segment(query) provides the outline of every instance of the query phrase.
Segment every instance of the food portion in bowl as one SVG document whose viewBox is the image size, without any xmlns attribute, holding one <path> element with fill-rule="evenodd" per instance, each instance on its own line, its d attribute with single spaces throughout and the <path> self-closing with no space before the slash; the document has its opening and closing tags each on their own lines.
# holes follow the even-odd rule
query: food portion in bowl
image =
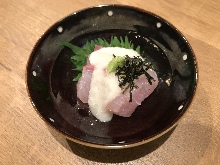
<svg viewBox="0 0 220 165">
<path fill-rule="evenodd" d="M 82 48 L 67 42 L 58 43 L 69 48 L 74 52 L 74 55 L 70 58 L 75 67 L 74 70 L 79 72 L 78 76 L 73 79 L 73 81 L 77 81 L 77 96 L 82 103 L 88 104 L 91 112 L 94 116 L 102 122 L 107 122 L 111 120 L 114 114 L 124 117 L 130 117 L 137 107 L 142 104 L 140 103 L 151 94 L 158 85 L 158 78 L 154 68 L 148 60 L 141 55 L 140 46 L 134 47 L 134 44 L 125 36 L 124 40 L 122 37 L 118 38 L 116 36 L 112 36 L 109 43 L 104 39 L 99 38 L 86 43 Z"/>
<path fill-rule="evenodd" d="M 40 116 L 45 122 L 70 139 L 78 143 L 93 147 L 104 148 L 125 148 L 140 145 L 151 141 L 161 136 L 178 124 L 191 102 L 196 89 L 198 75 L 195 56 L 186 38 L 171 24 L 162 18 L 152 13 L 131 6 L 109 5 L 88 8 L 74 13 L 64 18 L 56 23 L 48 29 L 35 45 L 28 62 L 27 69 L 27 85 L 29 96 L 34 107 Z M 91 62 L 92 58 L 87 57 L 100 52 L 112 48 L 124 48 L 138 53 L 135 60 L 147 61 L 153 65 L 148 70 L 156 73 L 158 84 L 152 93 L 137 106 L 130 117 L 122 117 L 118 115 L 114 115 L 110 122 L 100 122 L 91 112 L 88 103 L 83 103 L 77 96 L 77 85 L 85 67 L 86 72 L 93 74 L 96 66 L 88 66 L 86 61 Z M 139 88 L 133 88 L 131 97 L 129 88 L 123 93 L 124 89 L 128 86 L 126 85 L 119 86 L 116 64 L 125 61 L 126 56 L 128 61 L 133 60 L 133 56 L 129 56 L 130 52 L 125 54 L 121 49 L 113 52 L 107 57 L 111 58 L 105 66 L 104 73 L 116 76 L 116 88 L 120 90 L 122 97 L 127 92 L 127 100 L 126 104 L 134 104 L 136 96 L 133 91 L 140 90 L 139 94 L 143 92 L 141 87 L 138 83 L 141 78 L 130 81 L 132 86 L 136 84 Z M 103 100 L 113 89 L 104 90 L 102 87 L 98 91 Z M 114 85 L 103 78 L 105 74 L 102 73 L 102 78 L 97 77 L 101 84 L 103 82 Z M 94 51 L 94 45 L 101 46 L 101 49 Z M 152 87 L 144 75 L 144 79 L 151 89 Z M 90 90 L 90 85 L 83 87 L 88 87 L 87 92 Z M 58 46 L 57 43 L 67 41 Z M 75 60 L 80 63 L 71 63 Z M 150 74 L 155 79 L 152 83 L 156 82 L 156 78 Z M 110 72 L 113 68 L 112 72 L 108 73 L 108 65 Z M 89 93 L 87 96 L 89 103 Z M 104 40 L 108 41 L 107 45 Z M 105 53 L 101 55 L 105 57 Z"/>
</svg>

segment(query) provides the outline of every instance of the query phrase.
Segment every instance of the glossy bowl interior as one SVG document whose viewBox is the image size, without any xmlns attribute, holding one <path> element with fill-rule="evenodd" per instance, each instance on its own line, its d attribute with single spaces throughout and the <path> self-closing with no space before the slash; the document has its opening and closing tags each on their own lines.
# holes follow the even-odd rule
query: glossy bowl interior
<svg viewBox="0 0 220 165">
<path fill-rule="evenodd" d="M 81 10 L 66 17 L 49 28 L 39 40 L 33 50 L 27 65 L 27 87 L 31 101 L 42 119 L 56 130 L 75 142 L 89 146 L 101 148 L 122 148 L 136 146 L 150 141 L 162 135 L 175 126 L 186 111 L 194 95 L 197 82 L 197 70 L 195 56 L 189 44 L 185 38 L 175 27 L 165 20 L 156 15 L 140 9 L 128 6 L 114 5 L 103 5 Z M 109 122 L 100 122 L 90 113 L 88 105 L 80 104 L 76 96 L 76 83 L 71 80 L 77 75 L 76 71 L 70 70 L 74 67 L 69 58 L 74 54 L 69 49 L 59 45 L 57 43 L 64 41 L 70 42 L 78 46 L 83 47 L 85 43 L 99 37 L 104 38 L 109 41 L 112 36 L 128 36 L 129 40 L 133 42 L 135 46 L 140 45 L 143 56 L 148 58 L 156 69 L 160 83 L 152 94 L 142 102 L 142 105 L 138 107 L 131 117 L 127 118 L 116 116 Z"/>
</svg>

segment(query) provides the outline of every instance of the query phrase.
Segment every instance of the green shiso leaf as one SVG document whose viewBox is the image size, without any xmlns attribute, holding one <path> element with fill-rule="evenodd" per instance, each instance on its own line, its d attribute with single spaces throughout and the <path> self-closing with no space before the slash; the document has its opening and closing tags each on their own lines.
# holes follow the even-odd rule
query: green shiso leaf
<svg viewBox="0 0 220 165">
<path fill-rule="evenodd" d="M 129 49 L 130 47 L 130 43 L 127 36 L 125 38 L 124 48 L 125 48 Z"/>
<path fill-rule="evenodd" d="M 78 76 L 74 78 L 73 81 L 78 81 L 79 79 L 82 75 L 82 73 L 80 73 L 77 75 Z"/>
<path fill-rule="evenodd" d="M 78 54 L 76 53 L 81 50 L 81 48 L 72 44 L 68 42 L 61 42 L 57 44 L 59 45 L 67 47 L 73 51 L 73 53 L 74 53 Z"/>
<path fill-rule="evenodd" d="M 120 37 L 121 48 L 122 46 L 124 48 L 125 47 L 125 43 L 122 37 Z"/>
<path fill-rule="evenodd" d="M 135 51 L 139 53 L 140 55 L 140 46 L 138 46 Z"/>
<path fill-rule="evenodd" d="M 113 48 L 114 47 L 116 47 L 120 45 L 121 47 L 121 44 L 117 37 L 114 37 L 112 41 Z"/>
</svg>

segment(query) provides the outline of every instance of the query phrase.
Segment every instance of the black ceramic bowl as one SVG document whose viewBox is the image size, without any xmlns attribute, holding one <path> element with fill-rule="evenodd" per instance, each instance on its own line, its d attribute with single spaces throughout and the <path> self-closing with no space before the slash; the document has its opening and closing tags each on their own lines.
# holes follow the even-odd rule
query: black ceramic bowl
<svg viewBox="0 0 220 165">
<path fill-rule="evenodd" d="M 165 20 L 158 16 L 144 10 L 128 6 L 114 5 L 103 5 L 86 9 L 73 13 L 55 24 L 47 30 L 37 43 L 32 52 L 27 67 L 27 87 L 32 104 L 40 116 L 45 122 L 56 130 L 75 142 L 89 146 L 101 148 L 120 148 L 131 147 L 143 144 L 156 139 L 170 130 L 177 124 L 187 109 L 194 95 L 197 82 L 197 70 L 195 56 L 189 44 L 185 38 L 175 27 Z M 70 70 L 74 67 L 69 58 L 73 55 L 69 49 L 57 44 L 62 41 L 70 42 L 81 47 L 87 42 L 100 37 L 109 40 L 111 36 L 127 36 L 133 42 L 135 46 L 140 45 L 144 54 L 152 63 L 156 69 L 159 79 L 159 84 L 153 93 L 147 98 L 142 103 L 129 118 L 114 116 L 110 122 L 99 122 L 90 112 L 88 106 L 79 106 L 77 103 L 76 90 L 76 84 L 72 80 L 78 72 Z"/>
</svg>

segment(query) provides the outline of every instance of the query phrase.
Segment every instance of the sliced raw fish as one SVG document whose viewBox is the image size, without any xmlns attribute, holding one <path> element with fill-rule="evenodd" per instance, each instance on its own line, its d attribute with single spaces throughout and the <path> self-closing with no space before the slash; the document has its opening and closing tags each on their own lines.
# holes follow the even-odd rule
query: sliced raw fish
<svg viewBox="0 0 220 165">
<path fill-rule="evenodd" d="M 100 50 L 98 49 L 104 48 L 102 46 L 96 45 L 95 44 L 94 51 Z"/>
<path fill-rule="evenodd" d="M 152 79 L 152 85 L 150 85 L 145 75 L 142 75 L 138 78 L 140 79 L 135 80 L 135 84 L 139 87 L 135 89 L 133 89 L 132 94 L 132 102 L 129 102 L 130 98 L 129 88 L 123 95 L 122 93 L 115 98 L 115 99 L 108 103 L 106 108 L 115 114 L 121 116 L 126 117 L 130 117 L 131 115 L 135 110 L 138 105 L 141 105 L 141 102 L 151 94 L 157 86 L 158 84 L 158 79 L 155 72 L 152 70 L 148 70 L 147 72 L 154 78 L 154 82 Z"/>
<path fill-rule="evenodd" d="M 88 103 L 88 100 L 90 88 L 91 80 L 94 69 L 94 66 L 92 65 L 85 65 L 83 68 L 82 75 L 79 80 L 77 84 L 77 97 L 84 103 Z"/>
</svg>

